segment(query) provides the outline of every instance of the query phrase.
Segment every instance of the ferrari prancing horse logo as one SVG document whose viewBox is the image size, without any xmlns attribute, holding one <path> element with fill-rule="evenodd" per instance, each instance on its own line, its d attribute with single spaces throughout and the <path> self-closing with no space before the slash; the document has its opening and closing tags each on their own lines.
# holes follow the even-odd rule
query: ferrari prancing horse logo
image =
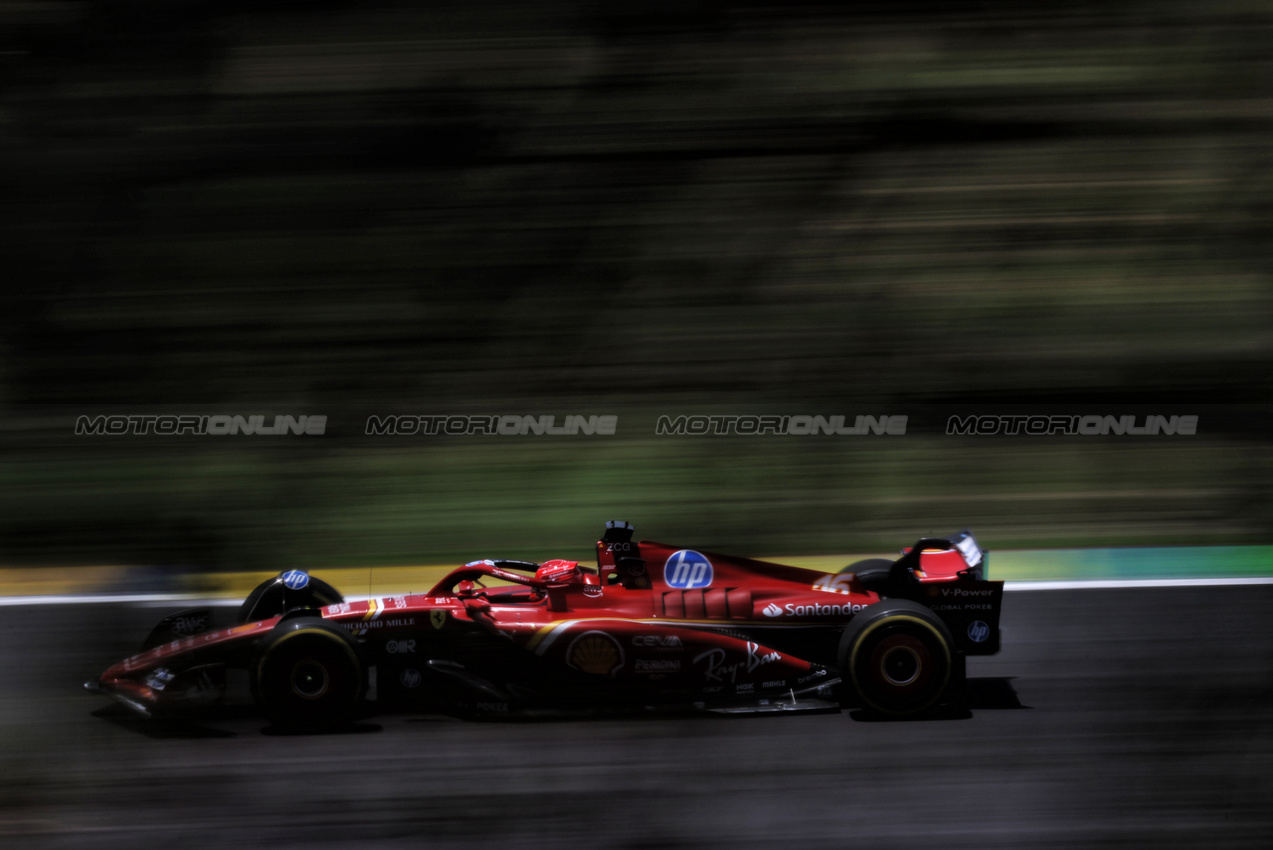
<svg viewBox="0 0 1273 850">
<path fill-rule="evenodd" d="M 440 609 L 436 609 L 430 612 L 430 621 L 434 629 L 441 629 L 445 623 L 447 618 L 447 614 L 446 610 Z"/>
</svg>

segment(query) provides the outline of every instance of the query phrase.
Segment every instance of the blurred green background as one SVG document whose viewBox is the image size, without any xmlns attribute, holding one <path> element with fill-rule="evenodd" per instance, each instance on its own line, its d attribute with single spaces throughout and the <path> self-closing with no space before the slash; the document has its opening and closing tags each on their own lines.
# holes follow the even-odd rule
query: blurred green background
<svg viewBox="0 0 1273 850">
<path fill-rule="evenodd" d="M 208 2 L 67 2 L 0 4 L 0 565 L 126 563 L 204 569 L 429 562 L 484 556 L 584 556 L 605 518 L 627 518 L 649 537 L 760 555 L 892 550 L 923 534 L 971 526 L 988 547 L 1273 542 L 1270 441 L 1264 427 L 1200 428 L 1196 438 L 958 440 L 927 432 L 899 438 L 655 438 L 652 420 L 662 413 L 905 414 L 912 403 L 1148 405 L 1156 414 L 1192 413 L 1198 403 L 1267 405 L 1273 316 L 1273 8 L 1267 3 L 928 3 Z M 618 413 L 616 437 L 277 442 L 68 440 L 65 411 L 166 404 L 210 412 Z"/>
</svg>

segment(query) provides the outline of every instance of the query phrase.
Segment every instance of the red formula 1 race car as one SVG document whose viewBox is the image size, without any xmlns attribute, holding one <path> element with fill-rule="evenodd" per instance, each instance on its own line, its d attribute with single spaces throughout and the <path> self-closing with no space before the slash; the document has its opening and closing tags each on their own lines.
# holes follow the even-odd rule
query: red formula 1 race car
<svg viewBox="0 0 1273 850">
<path fill-rule="evenodd" d="M 475 561 L 453 571 L 429 592 L 346 602 L 332 587 L 300 570 L 287 571 L 257 587 L 229 625 L 217 629 L 211 609 L 182 611 L 160 622 L 141 651 L 86 684 L 147 715 L 218 700 L 234 678 L 244 679 L 257 705 L 274 725 L 303 732 L 334 728 L 369 710 L 391 709 L 476 714 L 682 706 L 724 712 L 835 710 L 842 703 L 887 716 L 914 716 L 957 701 L 964 681 L 966 656 L 997 653 L 1003 583 L 985 580 L 986 556 L 968 531 L 920 540 L 896 561 L 865 560 L 834 574 L 632 539 L 630 524 L 611 521 L 597 547 L 596 569 L 570 562 Z"/>
</svg>

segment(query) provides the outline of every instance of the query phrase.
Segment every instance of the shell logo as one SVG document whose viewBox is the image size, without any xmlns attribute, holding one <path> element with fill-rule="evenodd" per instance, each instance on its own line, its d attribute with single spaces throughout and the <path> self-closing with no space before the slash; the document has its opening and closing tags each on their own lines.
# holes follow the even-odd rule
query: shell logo
<svg viewBox="0 0 1273 850">
<path fill-rule="evenodd" d="M 617 641 L 605 632 L 591 631 L 581 635 L 574 640 L 567 651 L 567 664 L 585 673 L 596 675 L 613 676 L 623 665 L 623 652 Z"/>
</svg>

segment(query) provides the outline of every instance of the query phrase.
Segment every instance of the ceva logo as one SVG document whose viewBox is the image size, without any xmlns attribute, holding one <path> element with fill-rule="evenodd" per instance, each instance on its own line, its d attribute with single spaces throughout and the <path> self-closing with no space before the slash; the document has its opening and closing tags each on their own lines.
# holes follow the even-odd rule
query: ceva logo
<svg viewBox="0 0 1273 850">
<path fill-rule="evenodd" d="M 692 550 L 680 550 L 670 556 L 664 565 L 664 580 L 671 587 L 683 589 L 703 588 L 711 585 L 714 577 L 714 571 L 711 562 L 702 554 Z"/>
<path fill-rule="evenodd" d="M 780 607 L 773 603 L 769 603 L 762 611 L 766 617 L 778 617 L 782 615 L 783 611 Z"/>
</svg>

